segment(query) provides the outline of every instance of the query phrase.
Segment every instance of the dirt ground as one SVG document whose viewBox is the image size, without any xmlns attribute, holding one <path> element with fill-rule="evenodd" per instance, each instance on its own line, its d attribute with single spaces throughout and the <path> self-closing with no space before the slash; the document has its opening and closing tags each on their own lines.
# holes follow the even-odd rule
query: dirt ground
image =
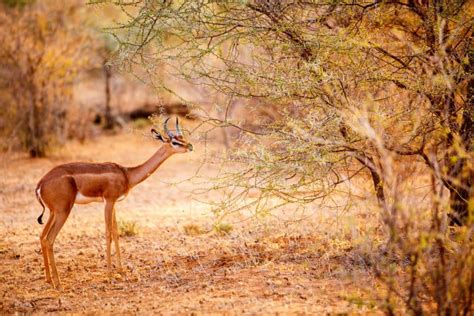
<svg viewBox="0 0 474 316">
<path fill-rule="evenodd" d="M 368 218 L 368 213 L 346 214 L 333 221 L 313 216 L 308 220 L 292 223 L 270 218 L 257 221 L 232 222 L 232 230 L 227 234 L 220 234 L 212 230 L 215 219 L 208 206 L 196 200 L 189 192 L 198 184 L 185 180 L 197 170 L 204 152 L 200 144 L 195 144 L 196 152 L 171 157 L 146 181 L 133 190 L 126 199 L 117 205 L 118 222 L 136 225 L 137 235 L 120 237 L 124 274 L 107 275 L 105 255 L 105 230 L 103 204 L 97 203 L 75 207 L 55 242 L 55 256 L 64 291 L 53 290 L 44 280 L 42 255 L 40 251 L 39 236 L 43 227 L 35 221 L 41 210 L 33 192 L 37 182 L 51 167 L 61 163 L 75 161 L 112 161 L 128 166 L 144 162 L 160 145 L 138 132 L 125 132 L 119 135 L 100 137 L 84 144 L 74 143 L 54 152 L 51 158 L 31 160 L 21 155 L 2 155 L 0 165 L 0 313 L 31 312 L 125 313 L 198 314 L 216 313 L 235 314 L 287 313 L 296 314 L 343 313 L 380 313 L 380 302 L 369 298 L 369 291 L 380 286 L 367 267 L 362 255 L 354 255 L 354 240 L 365 237 L 360 228 Z M 185 227 L 198 228 L 195 233 Z"/>
</svg>

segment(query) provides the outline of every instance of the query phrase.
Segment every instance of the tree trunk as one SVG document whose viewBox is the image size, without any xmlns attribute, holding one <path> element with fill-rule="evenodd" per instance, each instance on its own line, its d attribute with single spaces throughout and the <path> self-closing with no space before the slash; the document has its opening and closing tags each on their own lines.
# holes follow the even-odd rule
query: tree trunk
<svg viewBox="0 0 474 316">
<path fill-rule="evenodd" d="M 103 66 L 105 81 L 105 98 L 104 125 L 104 129 L 110 130 L 114 128 L 115 124 L 115 122 L 113 116 L 111 112 L 110 101 L 111 97 L 110 88 L 110 80 L 112 76 L 112 72 L 110 66 L 106 64 L 105 60 Z"/>
<path fill-rule="evenodd" d="M 383 182 L 380 175 L 378 171 L 375 167 L 375 163 L 373 159 L 365 154 L 361 155 L 363 156 L 356 156 L 356 159 L 363 165 L 369 169 L 371 176 L 374 188 L 379 205 L 382 206 L 384 205 L 385 201 L 384 189 Z"/>
<path fill-rule="evenodd" d="M 472 195 L 471 190 L 465 188 L 460 186 L 453 186 L 449 188 L 450 194 L 450 198 L 449 202 L 450 204 L 451 213 L 449 213 L 450 225 L 466 225 L 468 221 L 469 203 L 468 202 Z M 472 183 L 468 184 L 472 186 Z M 464 185 L 468 185 L 467 183 Z"/>
<path fill-rule="evenodd" d="M 355 153 L 354 157 L 364 166 L 370 171 L 371 176 L 374 188 L 379 205 L 379 206 L 383 207 L 386 201 L 384 191 L 384 186 L 383 181 L 375 165 L 374 159 L 363 152 L 358 152 L 360 153 Z M 349 141 L 347 129 L 348 129 L 345 125 L 341 125 L 339 131 L 346 141 Z"/>
<path fill-rule="evenodd" d="M 458 156 L 461 155 L 451 156 L 447 156 L 448 175 L 447 186 L 450 193 L 450 205 L 451 211 L 450 220 L 450 224 L 463 225 L 467 224 L 469 216 L 469 203 L 470 199 L 474 199 L 473 192 L 474 172 L 472 162 L 467 161 L 472 158 L 472 138 L 474 135 L 474 128 L 472 102 L 464 110 L 463 117 L 463 121 L 460 132 L 461 147 L 467 151 L 468 158 Z M 451 146 L 457 147 L 454 143 Z"/>
<path fill-rule="evenodd" d="M 474 168 L 471 160 L 473 155 L 472 140 L 474 136 L 474 80 L 471 76 L 467 84 L 467 89 L 466 100 L 463 108 L 462 121 L 455 138 L 451 132 L 448 136 L 448 143 L 453 154 L 446 157 L 448 170 L 447 186 L 450 193 L 450 206 L 451 210 L 450 221 L 450 225 L 467 225 L 469 217 L 474 217 L 474 213 L 469 216 L 469 201 L 474 198 L 473 194 L 474 176 Z M 474 70 L 474 51 L 469 52 L 469 62 L 465 67 L 465 71 L 472 74 Z M 465 153 L 459 153 L 459 146 L 462 151 L 467 151 L 467 158 Z"/>
<path fill-rule="evenodd" d="M 29 86 L 30 97 L 28 101 L 29 103 L 29 108 L 28 129 L 26 137 L 26 143 L 28 147 L 28 151 L 31 158 L 41 157 L 45 157 L 45 147 L 43 143 L 44 140 L 42 138 L 40 124 L 40 113 L 37 102 L 38 102 L 35 84 L 31 82 Z"/>
</svg>

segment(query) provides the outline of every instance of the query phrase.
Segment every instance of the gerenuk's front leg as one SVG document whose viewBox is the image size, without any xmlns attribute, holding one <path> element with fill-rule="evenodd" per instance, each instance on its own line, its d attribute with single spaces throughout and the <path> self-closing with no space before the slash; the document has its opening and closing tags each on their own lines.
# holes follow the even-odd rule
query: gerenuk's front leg
<svg viewBox="0 0 474 316">
<path fill-rule="evenodd" d="M 108 272 L 111 273 L 111 244 L 112 240 L 113 222 L 113 212 L 115 201 L 108 200 L 106 201 L 105 210 L 105 214 L 106 242 L 107 260 L 107 264 Z"/>
<path fill-rule="evenodd" d="M 115 246 L 115 250 L 118 264 L 118 268 L 119 272 L 123 272 L 123 270 L 121 262 L 121 256 L 119 244 L 119 240 L 118 227 L 116 217 L 116 212 L 114 207 L 113 212 L 113 229 L 112 234 Z"/>
</svg>

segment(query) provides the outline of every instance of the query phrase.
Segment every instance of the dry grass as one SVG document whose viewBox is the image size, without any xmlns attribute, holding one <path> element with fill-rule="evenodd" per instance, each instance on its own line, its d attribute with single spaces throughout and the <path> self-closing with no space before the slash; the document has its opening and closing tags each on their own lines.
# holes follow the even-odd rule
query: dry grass
<svg viewBox="0 0 474 316">
<path fill-rule="evenodd" d="M 183 226 L 184 233 L 189 236 L 195 236 L 203 234 L 207 233 L 206 232 L 200 225 L 192 224 L 187 224 Z"/>
<path fill-rule="evenodd" d="M 56 242 L 55 249 L 57 264 L 64 288 L 62 292 L 56 291 L 44 282 L 42 258 L 39 245 L 39 237 L 42 227 L 35 222 L 40 210 L 33 193 L 37 180 L 54 165 L 73 160 L 92 161 L 113 161 L 126 165 L 138 164 L 154 152 L 157 145 L 137 133 L 103 137 L 84 145 L 72 144 L 48 159 L 29 160 L 21 156 L 2 156 L 0 170 L 2 175 L 0 186 L 0 307 L 1 313 L 34 312 L 181 313 L 322 313 L 371 313 L 380 312 L 381 303 L 370 298 L 369 292 L 380 286 L 370 271 L 374 250 L 366 240 L 378 235 L 371 224 L 376 220 L 366 207 L 336 216 L 333 211 L 315 209 L 311 218 L 300 222 L 287 222 L 271 217 L 257 221 L 242 221 L 230 218 L 226 224 L 217 224 L 205 205 L 195 202 L 183 192 L 193 189 L 193 182 L 185 182 L 179 186 L 171 186 L 162 181 L 179 181 L 190 177 L 199 164 L 202 148 L 191 154 L 172 157 L 149 179 L 131 192 L 126 200 L 118 204 L 117 215 L 122 227 L 121 249 L 125 273 L 108 276 L 106 269 L 103 206 L 99 204 L 76 206 Z"/>
<path fill-rule="evenodd" d="M 233 228 L 234 227 L 230 224 L 222 223 L 216 223 L 215 225 L 214 223 L 213 229 L 216 233 L 222 236 L 224 235 L 228 235 L 232 232 Z"/>
<path fill-rule="evenodd" d="M 120 237 L 129 237 L 138 235 L 139 231 L 139 227 L 136 221 L 129 221 L 121 220 L 116 224 L 118 224 L 118 228 Z"/>
</svg>

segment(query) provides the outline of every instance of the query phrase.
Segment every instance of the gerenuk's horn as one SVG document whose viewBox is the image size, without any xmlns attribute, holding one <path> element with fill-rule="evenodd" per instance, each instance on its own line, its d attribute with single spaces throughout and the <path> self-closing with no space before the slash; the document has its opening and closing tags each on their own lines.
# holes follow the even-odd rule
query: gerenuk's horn
<svg viewBox="0 0 474 316">
<path fill-rule="evenodd" d="M 174 137 L 174 136 L 169 130 L 167 126 L 167 122 L 168 122 L 170 118 L 168 117 L 165 121 L 163 127 L 165 132 L 170 139 Z"/>
<path fill-rule="evenodd" d="M 179 127 L 178 117 L 176 117 L 176 127 L 177 135 L 182 136 L 182 132 L 180 126 Z"/>
</svg>

